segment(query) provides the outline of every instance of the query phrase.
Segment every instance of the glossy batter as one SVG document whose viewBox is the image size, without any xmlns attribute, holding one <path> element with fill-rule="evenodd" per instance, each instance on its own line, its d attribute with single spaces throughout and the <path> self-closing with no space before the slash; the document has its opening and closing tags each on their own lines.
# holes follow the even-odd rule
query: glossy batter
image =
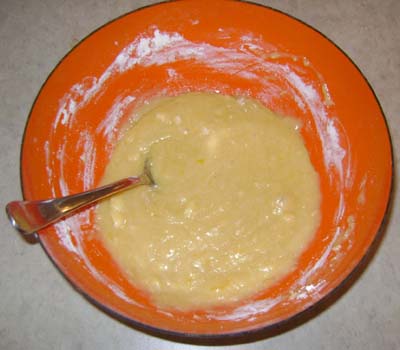
<svg viewBox="0 0 400 350">
<path fill-rule="evenodd" d="M 159 307 L 186 310 L 204 308 L 235 302 L 266 289 L 293 269 L 299 256 L 310 241 L 319 223 L 320 192 L 318 176 L 312 166 L 295 120 L 276 115 L 254 100 L 207 93 L 190 93 L 175 97 L 156 100 L 137 111 L 134 120 L 116 146 L 106 170 L 103 183 L 142 173 L 146 157 L 151 160 L 152 172 L 157 184 L 154 188 L 143 186 L 123 193 L 101 203 L 97 210 L 99 230 L 106 245 L 125 273 L 134 284 L 148 292 Z"/>
</svg>

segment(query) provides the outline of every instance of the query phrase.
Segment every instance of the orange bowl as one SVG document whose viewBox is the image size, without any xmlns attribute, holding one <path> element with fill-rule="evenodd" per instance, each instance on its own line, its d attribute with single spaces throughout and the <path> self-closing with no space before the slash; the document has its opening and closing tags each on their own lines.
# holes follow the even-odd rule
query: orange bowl
<svg viewBox="0 0 400 350">
<path fill-rule="evenodd" d="M 300 313 L 324 298 L 346 279 L 366 253 L 376 236 L 385 214 L 390 195 L 392 176 L 392 158 L 390 138 L 382 111 L 368 83 L 348 57 L 322 34 L 297 20 L 275 10 L 244 2 L 214 0 L 169 2 L 141 9 L 123 16 L 97 30 L 75 47 L 60 63 L 51 74 L 38 95 L 26 126 L 21 157 L 22 186 L 25 199 L 39 199 L 76 193 L 98 185 L 121 129 L 135 107 L 156 96 L 178 94 L 190 91 L 215 91 L 225 94 L 253 97 L 278 113 L 296 117 L 303 122 L 302 134 L 312 162 L 320 176 L 322 221 L 314 239 L 299 259 L 296 269 L 273 286 L 250 299 L 237 304 L 214 309 L 183 312 L 158 309 L 151 301 L 148 295 L 129 283 L 99 239 L 94 226 L 94 208 L 90 208 L 37 233 L 42 246 L 59 269 L 77 289 L 102 308 L 128 322 L 143 328 L 176 335 L 215 337 L 241 334 L 271 327 Z"/>
</svg>

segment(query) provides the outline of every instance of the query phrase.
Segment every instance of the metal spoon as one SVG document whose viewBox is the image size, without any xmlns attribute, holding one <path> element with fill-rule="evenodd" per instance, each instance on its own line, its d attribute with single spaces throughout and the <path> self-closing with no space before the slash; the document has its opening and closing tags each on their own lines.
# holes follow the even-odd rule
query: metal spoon
<svg viewBox="0 0 400 350">
<path fill-rule="evenodd" d="M 45 227 L 59 220 L 88 205 L 115 194 L 124 190 L 142 185 L 153 185 L 154 181 L 150 169 L 148 162 L 146 162 L 143 173 L 137 177 L 129 177 L 98 188 L 81 193 L 53 199 L 29 201 L 12 201 L 6 205 L 6 212 L 13 227 L 25 235 L 32 234 Z"/>
</svg>

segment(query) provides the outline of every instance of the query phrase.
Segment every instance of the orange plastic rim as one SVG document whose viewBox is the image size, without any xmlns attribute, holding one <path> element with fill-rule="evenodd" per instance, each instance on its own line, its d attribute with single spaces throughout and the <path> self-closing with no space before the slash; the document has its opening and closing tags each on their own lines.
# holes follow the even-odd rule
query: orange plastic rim
<svg viewBox="0 0 400 350">
<path fill-rule="evenodd" d="M 71 225 L 68 220 L 39 232 L 41 244 L 51 259 L 72 284 L 92 301 L 110 313 L 140 327 L 167 333 L 198 337 L 235 335 L 271 327 L 297 315 L 322 299 L 340 285 L 363 258 L 378 232 L 386 211 L 390 195 L 392 176 L 392 158 L 390 138 L 383 114 L 372 90 L 360 72 L 346 55 L 318 31 L 287 15 L 272 9 L 244 2 L 214 0 L 210 1 L 182 1 L 165 3 L 141 9 L 120 17 L 94 32 L 73 49 L 53 71 L 39 93 L 28 120 L 23 141 L 21 159 L 22 186 L 25 199 L 41 199 L 81 191 L 99 183 L 109 155 L 109 148 L 133 108 L 145 100 L 157 95 L 171 95 L 186 91 L 211 90 L 234 95 L 244 93 L 260 100 L 273 110 L 303 119 L 304 125 L 302 134 L 314 165 L 320 175 L 322 198 L 322 223 L 313 241 L 301 257 L 295 270 L 271 288 L 249 300 L 229 307 L 189 312 L 159 310 L 144 292 L 137 289 L 128 282 L 97 237 L 90 208 L 83 223 Z M 312 108 L 303 102 L 294 103 L 290 93 L 294 87 L 276 76 L 265 73 L 265 82 L 269 79 L 282 90 L 278 98 L 263 95 L 263 85 L 249 74 L 218 69 L 195 60 L 198 52 L 180 59 L 168 58 L 161 62 L 150 62 L 146 52 L 166 43 L 145 41 L 156 33 L 173 35 L 202 47 L 221 48 L 255 56 L 260 60 L 292 69 L 302 81 L 312 85 L 318 94 L 325 104 L 318 107 L 328 114 L 328 122 L 322 126 L 332 142 L 339 140 L 339 165 L 325 160 L 327 155 Z M 122 73 L 115 74 L 116 65 L 110 78 L 103 74 L 130 43 L 144 38 L 141 53 L 145 60 Z M 112 125 L 111 141 L 98 130 L 109 127 L 103 122 L 117 102 L 125 98 L 127 108 L 119 111 L 118 122 Z M 264 74 L 262 68 L 246 67 L 247 73 Z M 101 83 L 102 87 L 86 100 L 89 90 Z M 89 147 L 89 159 L 81 158 L 85 147 Z M 92 174 L 88 180 L 85 176 L 90 160 Z M 135 99 L 126 99 L 135 92 Z"/>
</svg>

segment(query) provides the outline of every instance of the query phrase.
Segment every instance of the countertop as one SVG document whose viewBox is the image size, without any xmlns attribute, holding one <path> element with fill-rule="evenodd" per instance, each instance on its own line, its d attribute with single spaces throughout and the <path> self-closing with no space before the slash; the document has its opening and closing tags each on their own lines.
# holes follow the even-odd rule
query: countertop
<svg viewBox="0 0 400 350">
<path fill-rule="evenodd" d="M 93 306 L 71 287 L 49 260 L 39 244 L 28 244 L 12 229 L 4 213 L 0 218 L 1 231 L 0 260 L 0 348 L 9 350 L 20 349 L 190 349 L 199 349 L 204 346 L 178 343 L 148 335 L 118 322 Z M 2 180 L 0 190 L 1 207 L 5 207 L 7 202 L 21 197 L 19 177 L 19 151 L 25 123 L 33 102 L 41 86 L 58 61 L 79 41 L 101 25 L 118 16 L 155 1 L 109 0 L 0 0 L 0 132 Z M 396 189 L 394 189 L 391 215 L 379 246 L 360 276 L 335 301 L 324 306 L 309 319 L 284 332 L 277 333 L 268 338 L 241 345 L 226 345 L 230 349 L 364 349 L 400 349 L 400 236 L 398 228 L 400 223 L 400 208 Z M 391 132 L 395 157 L 395 183 L 398 178 L 398 157 L 400 150 L 400 39 L 400 2 L 393 0 L 378 1 L 370 0 L 342 0 L 326 1 L 322 0 L 284 1 L 257 1 L 283 11 L 317 28 L 346 52 L 359 67 L 372 86 L 381 104 Z"/>
</svg>

